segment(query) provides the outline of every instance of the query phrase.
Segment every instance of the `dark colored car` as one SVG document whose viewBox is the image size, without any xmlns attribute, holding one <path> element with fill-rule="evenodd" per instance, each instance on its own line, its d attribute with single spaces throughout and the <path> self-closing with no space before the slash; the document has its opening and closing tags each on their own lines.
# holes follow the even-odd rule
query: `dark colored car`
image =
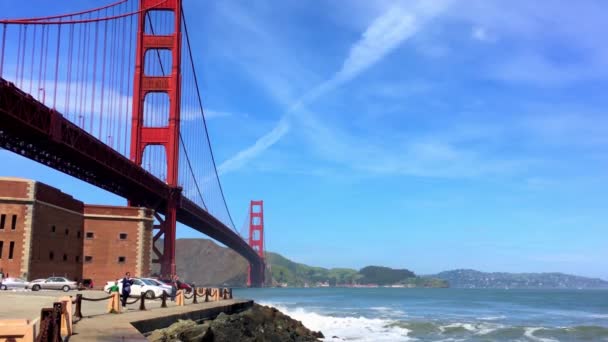
<svg viewBox="0 0 608 342">
<path fill-rule="evenodd" d="M 188 293 L 192 292 L 192 288 L 188 283 L 177 280 L 178 288 L 179 289 L 181 289 Z M 172 283 L 173 282 L 169 279 L 161 279 L 160 281 L 164 282 L 163 283 L 171 285 Z"/>
<path fill-rule="evenodd" d="M 93 289 L 94 285 L 92 279 L 83 279 L 80 285 L 81 285 L 80 289 Z"/>
</svg>

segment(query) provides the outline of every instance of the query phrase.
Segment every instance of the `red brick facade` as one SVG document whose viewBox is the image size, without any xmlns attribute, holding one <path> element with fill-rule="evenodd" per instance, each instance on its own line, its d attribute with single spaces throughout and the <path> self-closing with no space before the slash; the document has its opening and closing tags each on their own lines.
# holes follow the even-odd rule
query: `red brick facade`
<svg viewBox="0 0 608 342">
<path fill-rule="evenodd" d="M 0 178 L 0 267 L 6 275 L 22 277 L 30 280 L 52 276 L 63 276 L 73 279 L 93 279 L 95 286 L 102 286 L 108 280 L 115 279 L 127 271 L 136 276 L 144 276 L 150 274 L 153 210 L 141 208 L 87 205 L 56 189 L 42 183 L 18 178 Z"/>
<path fill-rule="evenodd" d="M 128 271 L 133 275 L 150 275 L 151 250 L 149 246 L 152 240 L 153 210 L 139 208 L 86 205 L 84 212 L 84 262 L 83 267 L 86 278 L 92 279 L 97 286 L 109 280 L 116 279 Z"/>
</svg>

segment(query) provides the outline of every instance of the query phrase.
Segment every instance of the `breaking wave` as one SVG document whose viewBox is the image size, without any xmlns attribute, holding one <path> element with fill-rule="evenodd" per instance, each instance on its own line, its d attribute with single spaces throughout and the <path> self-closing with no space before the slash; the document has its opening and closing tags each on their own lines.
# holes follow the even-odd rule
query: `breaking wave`
<svg viewBox="0 0 608 342">
<path fill-rule="evenodd" d="M 543 342 L 587 340 L 608 342 L 608 327 L 592 326 L 552 327 L 513 326 L 496 322 L 504 317 L 499 316 L 479 317 L 481 321 L 473 322 L 447 322 L 439 320 L 394 320 L 383 318 L 372 318 L 349 316 L 339 317 L 311 311 L 301 308 L 289 308 L 280 304 L 270 303 L 259 303 L 263 305 L 272 306 L 295 319 L 301 321 L 308 328 L 317 331 L 321 331 L 325 336 L 325 341 L 455 341 L 526 341 Z M 379 307 L 374 311 L 385 311 L 389 308 Z"/>
</svg>

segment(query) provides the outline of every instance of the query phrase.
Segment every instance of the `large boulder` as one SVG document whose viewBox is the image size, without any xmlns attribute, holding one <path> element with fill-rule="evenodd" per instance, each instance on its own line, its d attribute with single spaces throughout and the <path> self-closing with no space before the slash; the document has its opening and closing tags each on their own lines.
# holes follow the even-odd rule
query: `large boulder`
<svg viewBox="0 0 608 342">
<path fill-rule="evenodd" d="M 238 314 L 228 315 L 222 313 L 213 320 L 206 321 L 202 324 L 198 324 L 192 321 L 179 321 L 167 328 L 155 331 L 149 336 L 149 340 L 157 342 L 176 341 L 230 342 L 236 341 L 253 342 L 261 342 L 265 341 L 276 342 L 290 341 L 297 342 L 312 342 L 324 337 L 321 332 L 314 332 L 305 327 L 301 322 L 293 319 L 274 308 L 254 304 L 252 308 Z"/>
</svg>

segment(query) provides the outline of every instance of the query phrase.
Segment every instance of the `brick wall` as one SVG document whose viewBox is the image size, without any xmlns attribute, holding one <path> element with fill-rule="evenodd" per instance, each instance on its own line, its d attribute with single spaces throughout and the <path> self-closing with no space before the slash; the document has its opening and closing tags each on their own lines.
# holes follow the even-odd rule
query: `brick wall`
<svg viewBox="0 0 608 342">
<path fill-rule="evenodd" d="M 0 202 L 0 267 L 5 275 L 8 274 L 17 277 L 21 276 L 24 239 L 24 229 L 23 225 L 26 206 L 22 204 L 13 204 Z M 10 255 L 10 247 L 12 243 L 13 249 L 12 255 Z M 13 226 L 13 219 L 16 224 Z"/>
<path fill-rule="evenodd" d="M 84 211 L 85 215 L 84 226 L 85 235 L 84 244 L 84 258 L 83 270 L 84 278 L 92 279 L 96 287 L 101 287 L 108 281 L 115 280 L 121 277 L 127 270 L 133 276 L 149 276 L 149 260 L 143 260 L 146 253 L 142 253 L 143 243 L 147 240 L 151 240 L 152 230 L 152 212 L 146 209 L 121 207 L 86 205 Z"/>
<path fill-rule="evenodd" d="M 97 287 L 103 286 L 106 281 L 116 279 L 128 271 L 134 276 L 148 276 L 151 271 L 151 252 L 153 221 L 153 210 L 142 208 L 93 205 L 86 205 L 57 189 L 41 183 L 17 178 L 0 178 L 0 225 L 0 240 L 2 244 L 2 252 L 0 256 L 0 266 L 6 274 L 23 277 L 30 280 L 52 276 L 63 276 L 73 279 L 92 279 Z M 1 225 L 1 217 L 4 217 L 4 226 Z M 12 241 L 12 254 L 9 258 Z M 13 214 L 15 221 L 13 230 Z"/>
<path fill-rule="evenodd" d="M 0 178 L 0 267 L 5 275 L 13 277 L 19 277 L 23 276 L 24 266 L 27 266 L 27 260 L 24 260 L 24 250 L 25 234 L 29 227 L 28 213 L 30 213 L 31 209 L 32 193 L 34 182 L 16 178 Z M 25 224 L 27 220 L 27 228 Z"/>
<path fill-rule="evenodd" d="M 54 276 L 63 276 L 73 280 L 82 280 L 82 263 L 83 248 L 82 244 L 83 218 L 79 212 L 53 206 L 43 202 L 35 202 L 34 207 L 29 275 L 29 279 L 43 278 Z"/>
</svg>

